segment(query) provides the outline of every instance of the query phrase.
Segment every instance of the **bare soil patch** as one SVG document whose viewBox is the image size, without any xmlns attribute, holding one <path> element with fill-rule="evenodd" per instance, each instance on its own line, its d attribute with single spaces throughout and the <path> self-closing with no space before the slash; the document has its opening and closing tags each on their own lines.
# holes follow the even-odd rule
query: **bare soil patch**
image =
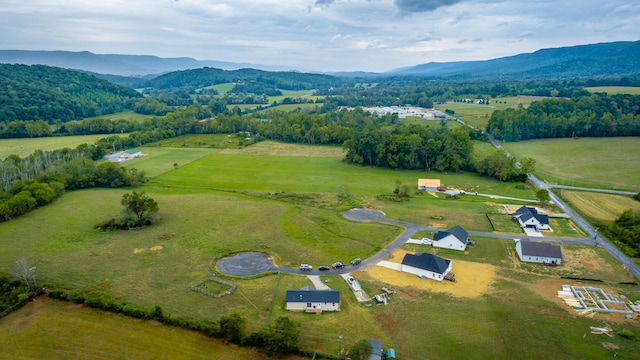
<svg viewBox="0 0 640 360">
<path fill-rule="evenodd" d="M 421 291 L 425 290 L 446 293 L 456 297 L 462 297 L 469 298 L 478 297 L 487 292 L 496 276 L 496 268 L 492 265 L 456 260 L 452 264 L 452 272 L 455 273 L 456 282 L 445 281 L 439 282 L 434 280 L 422 279 L 412 274 L 399 272 L 394 270 L 379 266 L 374 266 L 366 270 L 364 274 L 357 276 L 363 280 L 372 279 L 386 283 L 393 287 L 401 287 L 405 292 Z M 402 259 L 407 252 L 400 249 L 394 252 L 388 261 L 400 263 Z"/>
<path fill-rule="evenodd" d="M 143 252 L 145 250 L 141 248 L 135 248 L 133 251 L 134 254 L 139 254 Z"/>
<path fill-rule="evenodd" d="M 163 249 L 163 246 L 154 246 L 149 249 L 152 251 L 158 251 Z"/>
</svg>

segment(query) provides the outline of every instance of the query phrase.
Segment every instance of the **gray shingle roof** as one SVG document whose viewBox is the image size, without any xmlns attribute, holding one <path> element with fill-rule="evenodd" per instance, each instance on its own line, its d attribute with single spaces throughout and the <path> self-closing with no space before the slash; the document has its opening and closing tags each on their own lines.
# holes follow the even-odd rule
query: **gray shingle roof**
<svg viewBox="0 0 640 360">
<path fill-rule="evenodd" d="M 536 218 L 541 224 L 548 225 L 549 221 L 548 220 L 548 215 L 539 214 L 535 208 L 523 206 L 516 211 L 516 212 L 512 214 L 514 217 L 518 217 L 523 222 L 525 222 L 532 218 Z"/>
<path fill-rule="evenodd" d="M 521 246 L 522 255 L 529 256 L 556 258 L 562 259 L 562 254 L 560 246 L 554 245 L 548 243 L 542 242 L 533 242 L 529 240 L 524 239 L 520 240 Z"/>
<path fill-rule="evenodd" d="M 441 231 L 435 234 L 433 240 L 436 241 L 440 240 L 450 235 L 454 235 L 461 243 L 466 244 L 468 239 L 468 232 L 461 227 L 457 225 L 447 230 Z"/>
<path fill-rule="evenodd" d="M 314 290 L 287 290 L 286 295 L 286 302 L 340 302 L 340 290 Z"/>
<path fill-rule="evenodd" d="M 448 268 L 451 261 L 437 256 L 432 254 L 426 253 L 418 253 L 414 255 L 412 254 L 406 254 L 402 261 L 402 265 L 406 265 L 422 269 L 436 273 L 444 274 Z"/>
</svg>

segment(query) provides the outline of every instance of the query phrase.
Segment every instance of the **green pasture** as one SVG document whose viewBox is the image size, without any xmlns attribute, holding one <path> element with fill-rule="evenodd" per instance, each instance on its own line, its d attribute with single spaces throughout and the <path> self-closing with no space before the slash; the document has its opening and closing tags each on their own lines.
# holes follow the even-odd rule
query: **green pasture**
<svg viewBox="0 0 640 360">
<path fill-rule="evenodd" d="M 280 102 L 286 98 L 290 98 L 294 99 L 301 98 L 305 98 L 315 100 L 319 98 L 324 98 L 324 96 L 314 96 L 313 94 L 316 90 L 281 90 L 282 95 L 274 96 L 269 96 L 268 98 L 270 103 L 276 102 Z"/>
<path fill-rule="evenodd" d="M 615 329 L 626 328 L 640 336 L 640 326 L 635 322 L 615 322 L 605 316 L 581 317 L 555 299 L 555 290 L 545 296 L 536 284 L 566 275 L 601 278 L 613 282 L 634 280 L 603 249 L 587 246 L 561 245 L 570 260 L 586 251 L 585 259 L 600 259 L 607 265 L 595 270 L 577 260 L 555 268 L 517 262 L 513 258 L 513 240 L 474 238 L 478 244 L 463 252 L 437 249 L 440 257 L 495 265 L 498 275 L 484 295 L 476 298 L 458 298 L 434 291 L 398 288 L 387 306 L 359 304 L 344 280 L 336 275 L 321 277 L 331 287 L 341 291 L 341 312 L 318 315 L 285 312 L 284 297 L 287 289 L 296 289 L 312 284 L 305 276 L 277 273 L 245 278 L 225 277 L 238 286 L 234 293 L 217 299 L 189 290 L 189 286 L 205 279 L 220 258 L 239 251 L 267 252 L 278 266 L 294 267 L 303 262 L 316 266 L 359 257 L 368 258 L 403 232 L 401 227 L 376 223 L 354 223 L 342 217 L 342 208 L 354 204 L 370 206 L 385 212 L 388 218 L 437 227 L 463 226 L 467 230 L 492 231 L 487 214 L 498 219 L 500 232 L 514 232 L 499 201 L 469 194 L 456 199 L 412 190 L 410 201 L 396 202 L 378 196 L 391 194 L 398 180 L 416 187 L 418 178 L 440 178 L 444 187 L 530 199 L 534 198 L 533 190 L 517 184 L 505 183 L 468 173 L 444 174 L 435 172 L 382 169 L 345 164 L 339 147 L 291 145 L 265 141 L 242 149 L 211 149 L 198 147 L 199 137 L 183 138 L 184 147 L 141 147 L 146 156 L 123 164 L 147 171 L 153 179 L 140 189 L 159 203 L 161 222 L 141 230 L 100 232 L 93 225 L 120 213 L 120 199 L 129 189 L 96 189 L 68 192 L 51 204 L 0 225 L 0 269 L 9 269 L 21 255 L 37 268 L 39 283 L 71 289 L 102 293 L 149 309 L 158 304 L 166 313 L 212 320 L 236 311 L 247 319 L 247 331 L 256 331 L 283 314 L 300 324 L 302 349 L 338 354 L 340 343 L 346 349 L 361 339 L 379 339 L 385 347 L 394 347 L 400 359 L 525 359 L 550 358 L 562 354 L 563 359 L 597 359 L 609 357 L 632 359 L 640 352 L 640 341 L 615 336 L 606 340 L 620 347 L 615 351 L 604 349 L 601 336 L 589 334 L 588 327 L 609 324 Z M 135 329 L 143 349 L 147 337 L 157 336 L 160 350 L 167 346 L 163 339 L 176 339 L 176 348 L 185 347 L 186 357 L 197 358 L 186 344 L 201 344 L 197 341 L 144 329 L 117 315 L 95 312 L 115 322 L 97 321 L 89 315 L 79 315 L 68 331 L 48 339 L 48 350 L 66 341 L 81 350 L 74 332 L 87 323 L 104 324 L 105 344 L 124 327 Z M 0 320 L 0 331 L 5 325 L 12 331 L 1 331 L 0 343 L 17 329 L 27 329 L 19 312 Z M 607 288 L 625 295 L 632 301 L 640 300 L 639 288 L 607 283 Z M 77 356 L 62 346 L 64 357 L 101 357 L 102 349 L 91 347 Z M 387 284 L 362 278 L 361 284 L 370 296 Z M 67 324 L 53 314 L 43 314 L 43 324 Z M 230 358 L 252 358 L 244 353 L 230 353 Z M 45 336 L 33 329 L 24 336 Z M 20 352 L 23 348 L 11 342 L 11 351 Z M 153 325 L 169 332 L 182 333 L 176 329 Z M 418 245 L 405 245 L 405 249 L 424 249 Z M 212 350 L 208 357 L 224 358 Z"/>
<path fill-rule="evenodd" d="M 599 92 L 600 93 L 606 93 L 610 95 L 617 94 L 623 94 L 640 95 L 640 87 L 622 86 L 601 86 L 599 87 L 586 87 L 585 89 L 593 93 Z"/>
<path fill-rule="evenodd" d="M 287 112 L 295 111 L 298 110 L 302 110 L 306 112 L 316 110 L 314 109 L 320 108 L 323 104 L 309 103 L 303 103 L 301 104 L 283 104 L 275 106 L 272 106 L 266 109 L 260 110 L 262 112 L 269 110 L 277 110 Z"/>
<path fill-rule="evenodd" d="M 62 302 L 42 298 L 29 303 L 9 316 L 0 320 L 0 346 L 3 358 L 12 359 L 182 359 L 270 359 L 266 355 L 252 349 L 230 345 L 218 340 L 209 338 L 197 333 L 177 328 L 160 325 L 153 321 L 141 320 Z M 303 359 L 300 357 L 290 356 L 284 359 Z"/>
<path fill-rule="evenodd" d="M 146 145 L 149 146 L 156 147 L 187 148 L 240 148 L 245 146 L 246 141 L 244 136 L 240 137 L 236 134 L 199 134 L 197 135 L 184 135 L 166 139 Z"/>
<path fill-rule="evenodd" d="M 31 154 L 37 150 L 50 151 L 66 148 L 75 148 L 79 145 L 84 144 L 94 144 L 98 139 L 106 137 L 111 135 L 100 134 L 102 135 L 61 136 L 34 138 L 10 139 L 0 139 L 0 159 L 3 159 L 11 155 L 17 155 L 23 158 Z"/>
<path fill-rule="evenodd" d="M 218 84 L 210 86 L 205 87 L 204 89 L 213 89 L 217 90 L 220 95 L 223 95 L 232 89 L 237 84 L 235 83 L 221 83 L 223 84 Z"/>
<path fill-rule="evenodd" d="M 515 96 L 513 97 L 502 97 L 489 99 L 489 104 L 481 104 L 457 102 L 448 102 L 444 104 L 435 104 L 434 108 L 443 112 L 447 109 L 453 110 L 455 113 L 453 116 L 477 128 L 481 129 L 485 129 L 494 110 L 503 110 L 507 108 L 516 108 L 521 105 L 527 107 L 531 102 L 543 99 L 542 97 L 524 96 Z"/>
<path fill-rule="evenodd" d="M 102 118 L 112 120 L 124 120 L 137 122 L 141 122 L 151 115 L 139 114 L 132 111 L 125 111 L 117 113 L 98 116 L 93 118 L 88 118 L 86 119 Z"/>
<path fill-rule="evenodd" d="M 140 147 L 139 150 L 147 156 L 137 158 L 121 163 L 121 165 L 127 168 L 135 168 L 140 171 L 144 171 L 148 178 L 154 178 L 160 175 L 173 170 L 176 168 L 197 160 L 209 154 L 220 151 L 215 149 L 203 148 L 196 147 L 192 148 L 151 147 Z"/>
<path fill-rule="evenodd" d="M 542 139 L 502 144 L 507 151 L 517 158 L 530 157 L 536 160 L 535 175 L 547 182 L 554 184 L 635 191 L 640 191 L 640 165 L 640 137 L 612 137 L 607 138 L 554 139 Z"/>
</svg>

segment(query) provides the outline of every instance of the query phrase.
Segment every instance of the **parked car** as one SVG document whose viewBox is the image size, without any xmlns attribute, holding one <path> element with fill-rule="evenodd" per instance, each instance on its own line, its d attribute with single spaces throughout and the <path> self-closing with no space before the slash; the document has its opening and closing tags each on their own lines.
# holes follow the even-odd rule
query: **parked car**
<svg viewBox="0 0 640 360">
<path fill-rule="evenodd" d="M 318 269 L 321 270 L 330 270 L 330 267 L 325 265 L 321 265 L 323 266 L 319 266 Z"/>
<path fill-rule="evenodd" d="M 300 270 L 311 270 L 314 268 L 311 265 L 307 264 L 301 264 L 300 266 Z"/>
<path fill-rule="evenodd" d="M 344 263 L 340 262 L 336 262 L 332 264 L 332 268 L 336 269 L 339 268 L 343 268 L 345 266 Z"/>
<path fill-rule="evenodd" d="M 349 284 L 352 284 L 355 280 L 353 277 L 349 276 L 348 278 L 347 276 L 347 282 L 348 280 Z"/>
<path fill-rule="evenodd" d="M 351 261 L 351 265 L 355 265 L 354 266 L 359 264 L 361 263 L 361 259 L 360 258 L 356 258 Z"/>
</svg>

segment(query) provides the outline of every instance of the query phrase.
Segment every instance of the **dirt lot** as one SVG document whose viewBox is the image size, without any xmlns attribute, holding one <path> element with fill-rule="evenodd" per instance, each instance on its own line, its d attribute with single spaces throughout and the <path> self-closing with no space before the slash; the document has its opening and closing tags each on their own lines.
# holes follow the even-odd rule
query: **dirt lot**
<svg viewBox="0 0 640 360">
<path fill-rule="evenodd" d="M 371 279 L 389 284 L 392 287 L 398 288 L 398 287 L 447 293 L 455 297 L 478 297 L 487 292 L 491 284 L 495 280 L 496 268 L 492 265 L 457 260 L 453 262 L 452 271 L 455 274 L 456 282 L 445 281 L 439 282 L 434 280 L 422 279 L 412 274 L 404 273 L 383 267 L 379 266 L 374 266 L 363 272 L 359 272 L 355 274 L 356 278 L 364 280 Z M 396 250 L 388 261 L 400 263 L 402 259 L 407 252 L 403 250 Z"/>
</svg>

